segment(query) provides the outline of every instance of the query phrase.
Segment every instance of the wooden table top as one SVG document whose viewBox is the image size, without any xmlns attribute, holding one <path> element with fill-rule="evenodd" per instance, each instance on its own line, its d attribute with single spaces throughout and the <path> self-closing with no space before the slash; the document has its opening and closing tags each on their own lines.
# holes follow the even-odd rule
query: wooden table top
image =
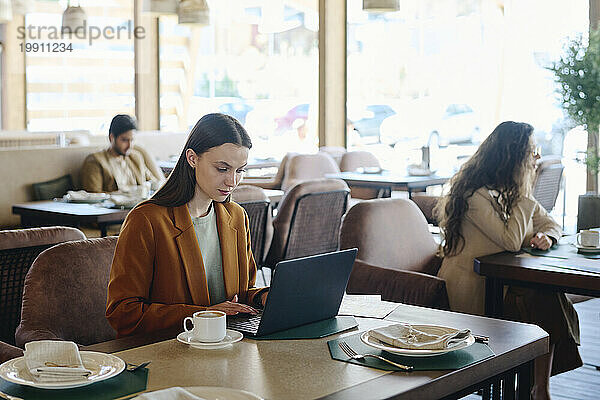
<svg viewBox="0 0 600 400">
<path fill-rule="evenodd" d="M 551 250 L 543 256 L 532 256 L 528 254 L 504 252 L 475 259 L 474 269 L 478 274 L 507 281 L 542 285 L 570 292 L 600 296 L 600 259 L 590 259 L 579 253 L 572 245 L 566 243 L 560 245 L 558 249 Z"/>
<path fill-rule="evenodd" d="M 546 352 L 548 347 L 548 335 L 537 326 L 405 305 L 401 305 L 386 319 L 357 318 L 361 331 L 402 321 L 471 328 L 474 333 L 490 336 L 490 346 L 497 356 L 455 371 L 417 371 L 409 373 L 384 371 L 338 361 L 331 359 L 326 342 L 337 337 L 357 334 L 357 329 L 320 339 L 259 341 L 246 338 L 241 342 L 225 348 L 213 350 L 194 349 L 173 339 L 180 329 L 120 339 L 85 347 L 85 350 L 113 352 L 127 362 L 136 363 L 151 360 L 148 387 L 149 391 L 175 386 L 221 386 L 247 390 L 265 398 L 307 399 L 313 398 L 349 399 L 387 398 L 395 396 L 399 398 L 440 398 L 528 361 Z"/>
<path fill-rule="evenodd" d="M 325 174 L 327 178 L 333 178 L 342 179 L 349 183 L 374 184 L 406 186 L 416 185 L 417 186 L 443 184 L 449 180 L 451 176 L 439 175 L 435 174 L 424 176 L 411 176 L 384 170 L 382 172 L 375 174 L 369 173 L 347 172 Z"/>
<path fill-rule="evenodd" d="M 13 205 L 13 213 L 20 213 L 28 211 L 35 211 L 49 213 L 79 216 L 114 215 L 121 215 L 126 216 L 130 209 L 114 209 L 101 206 L 97 204 L 77 203 L 72 203 L 60 201 L 44 200 L 42 201 L 36 201 L 18 204 Z"/>
</svg>

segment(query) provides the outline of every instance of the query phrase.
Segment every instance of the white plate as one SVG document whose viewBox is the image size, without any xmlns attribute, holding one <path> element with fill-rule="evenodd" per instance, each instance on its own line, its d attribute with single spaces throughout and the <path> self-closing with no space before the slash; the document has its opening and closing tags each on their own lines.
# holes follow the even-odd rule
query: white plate
<svg viewBox="0 0 600 400">
<path fill-rule="evenodd" d="M 177 336 L 177 340 L 182 343 L 190 345 L 195 348 L 211 349 L 215 349 L 224 347 L 228 345 L 243 340 L 243 333 L 234 330 L 228 329 L 227 328 L 225 337 L 222 341 L 213 343 L 201 342 L 192 338 L 190 332 L 182 332 Z"/>
<path fill-rule="evenodd" d="M 20 357 L 7 361 L 0 365 L 0 378 L 16 384 L 31 386 L 36 388 L 49 389 L 63 389 L 83 386 L 98 382 L 115 376 L 122 372 L 125 368 L 125 362 L 118 357 L 111 354 L 102 353 L 87 351 L 80 351 L 83 364 L 86 368 L 92 371 L 91 375 L 77 380 L 65 382 L 47 382 L 41 383 L 34 380 L 26 365 L 24 357 Z"/>
<path fill-rule="evenodd" d="M 434 350 L 426 349 L 404 349 L 392 346 L 382 342 L 375 338 L 370 336 L 368 330 L 360 336 L 361 341 L 369 346 L 395 354 L 405 356 L 424 357 L 435 356 L 461 349 L 463 349 L 473 344 L 475 341 L 474 337 L 470 334 L 464 341 L 449 349 L 438 349 Z M 431 325 L 412 325 L 414 328 L 434 334 L 444 334 L 450 330 L 455 332 L 454 328 L 443 327 Z"/>
<path fill-rule="evenodd" d="M 599 253 L 600 251 L 600 247 L 582 246 L 575 243 L 574 244 L 574 245 L 578 250 L 579 251 L 583 253 Z"/>
</svg>

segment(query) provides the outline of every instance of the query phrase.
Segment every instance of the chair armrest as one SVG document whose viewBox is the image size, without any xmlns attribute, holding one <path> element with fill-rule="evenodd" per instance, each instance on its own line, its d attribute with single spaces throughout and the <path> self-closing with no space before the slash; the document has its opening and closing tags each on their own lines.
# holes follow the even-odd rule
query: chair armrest
<svg viewBox="0 0 600 400">
<path fill-rule="evenodd" d="M 16 345 L 20 347 L 24 347 L 26 343 L 33 341 L 42 340 L 65 340 L 56 334 L 47 329 L 39 328 L 41 329 L 30 328 L 26 327 L 21 323 L 17 328 L 15 335 L 15 341 Z"/>
<path fill-rule="evenodd" d="M 444 280 L 434 276 L 418 272 L 392 269 L 371 265 L 357 259 L 354 264 L 347 288 L 348 294 L 381 294 L 382 300 L 449 310 L 449 302 Z"/>
<path fill-rule="evenodd" d="M 15 347 L 3 342 L 0 342 L 0 363 L 4 362 L 17 357 L 23 356 L 23 350 L 19 348 Z"/>
</svg>

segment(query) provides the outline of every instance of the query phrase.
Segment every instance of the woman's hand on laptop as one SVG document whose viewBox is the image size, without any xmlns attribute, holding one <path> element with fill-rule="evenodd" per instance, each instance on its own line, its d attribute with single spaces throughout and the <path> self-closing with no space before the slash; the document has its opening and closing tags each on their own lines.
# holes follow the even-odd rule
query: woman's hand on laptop
<svg viewBox="0 0 600 400">
<path fill-rule="evenodd" d="M 225 312 L 228 315 L 234 315 L 239 313 L 258 314 L 257 310 L 250 306 L 242 303 L 238 303 L 238 297 L 236 294 L 231 300 L 216 304 L 207 308 L 207 310 L 216 310 Z M 264 298 L 266 302 L 266 295 Z"/>
</svg>

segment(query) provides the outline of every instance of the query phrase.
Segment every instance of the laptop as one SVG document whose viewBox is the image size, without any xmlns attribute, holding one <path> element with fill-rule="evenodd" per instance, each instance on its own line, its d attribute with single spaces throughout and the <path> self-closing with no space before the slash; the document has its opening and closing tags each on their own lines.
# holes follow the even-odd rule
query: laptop
<svg viewBox="0 0 600 400">
<path fill-rule="evenodd" d="M 241 314 L 227 317 L 227 328 L 237 330 L 251 337 L 257 337 L 299 326 L 335 317 L 338 312 L 349 278 L 357 252 L 355 248 L 351 249 L 282 261 L 277 264 L 272 277 L 270 289 L 264 309 L 257 315 Z"/>
</svg>

